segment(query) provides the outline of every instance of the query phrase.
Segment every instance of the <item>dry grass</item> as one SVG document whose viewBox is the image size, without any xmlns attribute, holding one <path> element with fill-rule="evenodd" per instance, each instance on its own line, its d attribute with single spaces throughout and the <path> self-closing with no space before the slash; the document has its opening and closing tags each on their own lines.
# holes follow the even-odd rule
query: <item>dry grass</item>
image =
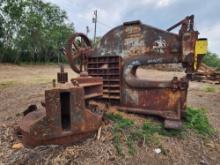
<svg viewBox="0 0 220 165">
<path fill-rule="evenodd" d="M 59 66 L 55 64 L 47 65 L 18 65 L 4 64 L 0 64 L 0 90 L 2 89 L 16 85 L 23 84 L 21 85 L 32 84 L 41 84 L 48 83 L 52 82 L 52 79 L 56 79 L 56 73 L 59 72 Z M 65 65 L 65 69 L 69 74 L 69 78 L 77 76 L 70 68 L 68 65 Z"/>
<path fill-rule="evenodd" d="M 124 143 L 125 148 L 122 146 L 125 157 L 118 156 L 117 151 L 114 145 L 114 137 L 112 133 L 114 123 L 107 123 L 102 126 L 102 130 L 100 140 L 94 137 L 86 140 L 82 143 L 68 146 L 56 146 L 52 145 L 44 146 L 40 146 L 33 149 L 27 148 L 23 148 L 19 150 L 12 149 L 13 144 L 20 142 L 14 134 L 13 128 L 22 117 L 21 115 L 15 115 L 21 112 L 29 105 L 39 103 L 44 97 L 44 91 L 52 85 L 47 83 L 57 76 L 56 74 L 59 69 L 56 65 L 49 65 L 45 66 L 41 65 L 24 65 L 20 66 L 14 65 L 0 65 L 0 82 L 2 82 L 3 90 L 0 91 L 0 98 L 1 102 L 0 111 L 0 164 L 88 164 L 150 164 L 154 165 L 159 164 L 205 164 L 217 164 L 220 160 L 220 136 L 219 132 L 210 139 L 205 140 L 197 136 L 195 132 L 190 129 L 186 138 L 177 138 L 175 133 L 171 134 L 162 131 L 161 126 L 157 124 L 162 122 L 156 121 L 156 127 L 148 122 L 144 125 L 149 119 L 155 121 L 154 118 L 132 114 L 124 114 L 126 119 L 133 120 L 135 124 L 131 124 L 129 134 L 125 134 L 127 139 Z M 202 88 L 204 83 L 190 83 L 190 88 L 187 100 L 187 104 L 196 107 L 207 109 L 208 119 L 215 129 L 220 129 L 220 113 L 219 113 L 220 101 L 219 103 L 220 93 L 216 92 L 205 92 Z M 76 76 L 67 65 L 69 74 L 69 78 Z M 154 149 L 159 147 L 162 151 L 161 154 L 155 154 Z M 146 144 L 140 146 L 139 142 L 143 142 L 144 137 L 149 140 L 140 144 Z M 132 147 L 136 147 L 134 155 L 128 154 L 134 151 Z M 149 73 L 145 74 L 140 73 L 147 78 Z M 116 126 L 116 131 L 121 129 Z M 161 74 L 155 72 L 155 76 Z M 215 84 L 214 88 L 219 88 Z M 126 138 L 122 136 L 122 140 Z M 136 141 L 132 139 L 138 139 Z"/>
</svg>

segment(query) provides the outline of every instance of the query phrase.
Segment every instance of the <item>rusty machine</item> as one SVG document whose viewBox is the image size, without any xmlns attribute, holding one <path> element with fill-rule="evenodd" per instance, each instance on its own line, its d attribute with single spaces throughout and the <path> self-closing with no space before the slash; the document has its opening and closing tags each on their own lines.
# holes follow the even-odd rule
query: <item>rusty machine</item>
<svg viewBox="0 0 220 165">
<path fill-rule="evenodd" d="M 192 81 L 196 81 L 208 83 L 220 84 L 220 72 L 215 68 L 210 67 L 203 63 L 202 63 L 198 69 L 198 71 L 192 74 L 191 79 Z"/>
<path fill-rule="evenodd" d="M 88 101 L 104 102 L 114 106 L 120 111 L 159 116 L 165 119 L 165 128 L 180 129 L 182 124 L 181 118 L 185 111 L 188 85 L 188 78 L 196 71 L 200 64 L 203 56 L 206 52 L 207 43 L 207 39 L 198 39 L 198 31 L 194 31 L 194 15 L 187 17 L 168 29 L 163 30 L 143 24 L 139 21 L 126 22 L 123 24 L 114 28 L 104 35 L 96 48 L 93 48 L 91 41 L 83 33 L 75 33 L 69 39 L 65 50 L 65 54 L 71 67 L 75 72 L 80 74 L 80 77 L 71 79 L 71 83 L 67 82 L 69 78 L 62 68 L 58 76 L 58 85 L 54 81 L 54 86 L 52 89 L 45 91 L 45 101 L 43 104 L 46 110 L 39 110 L 28 113 L 23 119 L 20 124 L 20 129 L 23 136 L 23 142 L 28 145 L 51 144 L 59 144 L 70 143 L 81 140 L 87 137 L 96 131 L 101 124 L 102 112 L 91 107 Z M 181 63 L 183 68 L 185 68 L 186 76 L 180 78 L 174 77 L 167 81 L 156 81 L 148 80 L 147 77 L 141 78 L 136 75 L 137 68 L 144 65 L 165 64 L 170 64 L 173 63 Z M 177 27 L 180 27 L 178 34 L 169 32 Z"/>
</svg>

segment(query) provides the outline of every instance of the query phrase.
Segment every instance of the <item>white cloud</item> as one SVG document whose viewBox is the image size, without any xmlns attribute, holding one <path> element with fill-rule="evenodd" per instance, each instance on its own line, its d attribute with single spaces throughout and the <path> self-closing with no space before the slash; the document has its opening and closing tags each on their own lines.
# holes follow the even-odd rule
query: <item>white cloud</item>
<svg viewBox="0 0 220 165">
<path fill-rule="evenodd" d="M 171 0 L 119 0 L 115 1 L 109 0 L 94 0 L 90 1 L 86 0 L 42 0 L 45 1 L 55 3 L 63 9 L 67 11 L 69 18 L 69 20 L 73 22 L 77 31 L 81 32 L 85 32 L 86 26 L 89 26 L 90 30 L 89 36 L 92 37 L 94 24 L 92 23 L 93 11 L 97 9 L 98 11 L 98 16 L 97 35 L 102 35 L 104 34 L 113 27 L 123 23 L 125 21 L 135 19 L 139 19 L 143 21 L 143 23 L 155 25 L 159 25 L 159 28 L 167 22 L 172 24 L 172 22 L 186 16 L 187 15 L 192 13 L 196 13 L 196 18 L 202 18 L 194 23 L 198 25 L 198 30 L 202 37 L 207 37 L 209 41 L 209 50 L 220 54 L 220 33 L 218 32 L 220 28 L 220 18 L 215 22 L 211 21 L 213 17 L 208 16 L 214 11 L 218 10 L 218 6 L 219 2 L 216 6 L 216 3 L 208 4 L 209 7 L 207 9 L 207 4 L 202 8 L 192 7 L 197 2 L 188 0 L 183 1 Z M 197 0 L 198 4 L 201 1 Z"/>
<path fill-rule="evenodd" d="M 43 0 L 45 1 L 54 3 L 68 10 L 68 12 L 71 11 L 71 7 L 74 8 L 78 9 L 77 17 L 86 21 L 91 21 L 93 12 L 96 8 L 98 11 L 98 16 L 100 21 L 110 25 L 113 26 L 119 23 L 126 14 L 133 14 L 128 12 L 135 9 L 139 10 L 141 7 L 142 11 L 144 7 L 147 11 L 147 8 L 159 8 L 166 7 L 173 3 L 176 0 L 123 0 L 116 0 L 118 1 L 105 0 L 99 1 L 101 0 L 94 0 L 90 2 L 85 0 L 66 0 L 61 2 L 60 0 Z M 74 12 L 73 10 L 72 8 L 72 12 Z"/>
<path fill-rule="evenodd" d="M 160 7 L 166 7 L 175 2 L 175 0 L 160 0 L 158 1 L 157 2 L 157 6 Z"/>
</svg>

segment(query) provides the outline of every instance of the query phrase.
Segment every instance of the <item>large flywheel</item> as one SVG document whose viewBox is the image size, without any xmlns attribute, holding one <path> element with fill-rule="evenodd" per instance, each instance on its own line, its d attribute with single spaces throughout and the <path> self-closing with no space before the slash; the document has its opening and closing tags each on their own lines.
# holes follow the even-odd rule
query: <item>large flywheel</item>
<svg viewBox="0 0 220 165">
<path fill-rule="evenodd" d="M 92 44 L 88 37 L 85 34 L 81 33 L 75 33 L 69 38 L 66 47 L 66 56 L 69 63 L 71 67 L 76 73 L 81 73 L 79 72 L 86 71 L 87 69 L 87 57 L 91 54 L 92 48 Z"/>
</svg>

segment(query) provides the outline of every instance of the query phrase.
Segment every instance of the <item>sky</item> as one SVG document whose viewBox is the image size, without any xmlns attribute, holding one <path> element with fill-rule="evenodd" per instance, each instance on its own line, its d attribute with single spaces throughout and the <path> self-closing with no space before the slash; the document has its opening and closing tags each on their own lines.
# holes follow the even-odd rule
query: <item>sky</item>
<svg viewBox="0 0 220 165">
<path fill-rule="evenodd" d="M 137 20 L 141 20 L 142 23 L 150 25 L 164 30 L 189 15 L 194 14 L 195 16 L 195 29 L 200 32 L 199 38 L 208 38 L 208 48 L 211 52 L 216 53 L 220 56 L 220 0 L 42 0 L 45 2 L 49 2 L 55 4 L 67 12 L 68 20 L 73 23 L 76 31 L 86 33 L 86 26 L 88 26 L 90 30 L 88 35 L 92 38 L 94 34 L 94 23 L 92 23 L 92 18 L 95 9 L 98 13 L 97 32 L 97 36 L 102 36 L 115 26 L 120 25 L 124 22 L 128 21 Z"/>
</svg>

